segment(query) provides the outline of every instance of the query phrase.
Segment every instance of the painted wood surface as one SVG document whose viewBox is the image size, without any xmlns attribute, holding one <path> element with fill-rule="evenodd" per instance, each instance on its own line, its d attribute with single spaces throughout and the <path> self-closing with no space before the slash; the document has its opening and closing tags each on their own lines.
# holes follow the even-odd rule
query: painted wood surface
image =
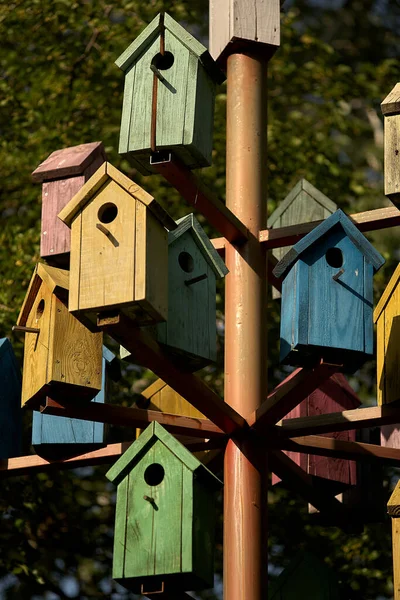
<svg viewBox="0 0 400 600">
<path fill-rule="evenodd" d="M 400 600 L 400 518 L 392 518 L 392 547 L 393 569 L 393 600 Z"/>
<path fill-rule="evenodd" d="M 400 201 L 400 179 L 399 175 L 400 159 L 399 155 L 400 133 L 400 85 L 398 82 L 390 93 L 384 100 L 381 105 L 382 112 L 384 116 L 384 192 L 394 204 L 398 205 Z"/>
<path fill-rule="evenodd" d="M 70 454 L 81 454 L 95 449 L 102 446 L 105 442 L 105 424 L 92 421 L 83 421 L 78 419 L 59 417 L 42 413 L 37 411 L 33 411 L 32 418 L 32 445 L 38 455 L 49 457 L 64 457 Z M 103 347 L 102 382 L 102 389 L 91 402 L 103 403 L 107 402 L 107 394 L 108 364 L 116 358 L 107 348 Z"/>
<path fill-rule="evenodd" d="M 276 50 L 280 43 L 280 0 L 210 0 L 210 52 L 213 58 L 223 65 L 228 55 L 241 49 L 253 49 L 258 46 L 262 48 L 264 52 L 271 54 Z"/>
<path fill-rule="evenodd" d="M 96 142 L 54 151 L 46 160 L 42 162 L 32 174 L 32 180 L 42 183 L 42 204 L 41 243 L 40 256 L 46 259 L 49 265 L 68 267 L 70 248 L 70 229 L 57 218 L 58 214 L 106 159 L 104 148 L 102 142 Z"/>
<path fill-rule="evenodd" d="M 309 364 L 320 357 L 330 363 L 343 364 L 344 369 L 351 372 L 360 367 L 373 351 L 373 326 L 372 281 L 374 270 L 383 260 L 363 237 L 355 236 L 352 229 L 348 228 L 347 219 L 341 211 L 337 211 L 318 228 L 293 247 L 278 264 L 274 272 L 283 276 L 281 320 L 281 362 L 295 366 Z M 346 227 L 341 227 L 342 222 L 346 223 Z"/>
<path fill-rule="evenodd" d="M 11 343 L 6 337 L 0 340 L 0 372 L 1 376 L 0 399 L 0 459 L 6 459 L 20 455 L 22 442 L 22 424 L 21 401 L 21 375 L 20 368 L 15 357 Z"/>
<path fill-rule="evenodd" d="M 276 581 L 272 583 L 270 593 L 271 600 L 340 600 L 340 594 L 336 574 L 322 561 L 311 554 L 303 552 L 295 557 L 286 569 L 281 573 Z"/>
<path fill-rule="evenodd" d="M 356 409 L 360 404 L 345 377 L 341 372 L 333 375 L 323 383 L 294 409 L 286 415 L 285 420 L 303 417 L 308 417 L 332 413 L 342 410 Z M 355 485 L 357 481 L 356 462 L 347 460 L 325 457 L 290 451 L 286 454 L 308 474 L 346 485 Z M 331 433 L 325 435 L 339 440 L 356 441 L 356 434 L 354 430 Z M 272 478 L 273 485 L 281 480 L 273 473 Z"/>
<path fill-rule="evenodd" d="M 39 329 L 39 333 L 25 333 L 24 364 L 22 391 L 22 405 L 28 404 L 32 408 L 38 407 L 46 395 L 63 398 L 73 395 L 77 398 L 90 400 L 101 390 L 102 376 L 102 333 L 92 334 L 69 312 L 66 305 L 68 290 L 68 272 L 41 264 L 35 269 L 17 324 Z"/>
<path fill-rule="evenodd" d="M 190 168 L 208 166 L 211 161 L 215 91 L 215 81 L 224 79 L 205 48 L 168 15 L 164 14 L 164 28 L 165 51 L 172 54 L 173 62 L 169 67 L 160 69 L 161 76 L 157 81 L 156 126 L 156 150 L 172 150 L 177 157 Z M 118 59 L 115 63 L 125 72 L 125 84 L 120 136 L 119 153 L 128 155 L 134 166 L 143 174 L 149 174 L 153 170 L 150 164 L 151 148 L 151 130 L 153 87 L 154 75 L 151 67 L 160 51 L 160 17 L 158 15 Z"/>
<path fill-rule="evenodd" d="M 113 578 L 136 593 L 159 589 L 163 583 L 166 591 L 188 589 L 195 590 L 212 585 L 212 550 L 214 543 L 215 515 L 213 499 L 218 480 L 195 458 L 172 436 L 156 423 L 147 428 L 125 454 L 107 473 L 107 477 L 118 484 L 114 549 Z M 206 550 L 211 550 L 211 557 L 203 556 Z"/>
<path fill-rule="evenodd" d="M 69 310 L 92 330 L 96 330 L 97 312 L 118 308 L 139 324 L 151 324 L 167 317 L 168 258 L 167 245 L 167 232 L 163 225 L 172 222 L 174 228 L 175 223 L 153 198 L 133 182 L 110 165 L 106 163 L 61 213 L 59 217 L 72 227 L 71 288 Z"/>
</svg>

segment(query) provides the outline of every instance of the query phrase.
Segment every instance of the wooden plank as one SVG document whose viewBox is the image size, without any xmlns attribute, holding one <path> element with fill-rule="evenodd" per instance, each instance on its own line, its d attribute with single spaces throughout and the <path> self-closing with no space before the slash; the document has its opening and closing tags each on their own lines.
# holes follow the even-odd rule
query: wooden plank
<svg viewBox="0 0 400 600">
<path fill-rule="evenodd" d="M 30 474 L 36 472 L 45 472 L 54 469 L 74 468 L 79 467 L 112 463 L 117 459 L 122 456 L 133 442 L 120 443 L 110 444 L 103 448 L 83 454 L 65 459 L 49 460 L 40 457 L 36 455 L 21 456 L 21 457 L 0 460 L 0 478 L 10 476 Z"/>
<path fill-rule="evenodd" d="M 278 47 L 280 43 L 280 5 L 279 0 L 271 0 L 266 2 L 262 0 L 210 0 L 210 52 L 213 58 L 221 65 L 225 63 L 228 55 L 241 49 L 252 49 L 272 54 Z"/>
<path fill-rule="evenodd" d="M 202 438 L 224 437 L 221 429 L 209 420 L 160 412 L 161 411 L 118 406 L 110 404 L 100 404 L 96 403 L 78 404 L 73 402 L 57 402 L 47 397 L 45 406 L 41 409 L 42 413 L 107 423 L 113 425 L 118 425 L 143 428 L 153 421 L 157 421 L 172 433 Z"/>
<path fill-rule="evenodd" d="M 245 426 L 246 420 L 242 417 L 195 375 L 181 371 L 166 357 L 161 348 L 143 329 L 138 328 L 127 318 L 122 314 L 108 318 L 98 318 L 98 326 L 106 332 L 135 356 L 140 357 L 140 363 L 148 367 L 205 415 L 226 433 L 231 433 Z"/>
<path fill-rule="evenodd" d="M 246 241 L 251 236 L 248 230 L 242 223 L 217 197 L 213 192 L 209 189 L 177 158 L 169 155 L 167 159 L 159 162 L 152 161 L 152 165 L 180 194 L 188 203 L 194 206 L 197 211 L 203 214 L 211 226 L 218 230 L 228 241 L 238 243 Z"/>
<path fill-rule="evenodd" d="M 394 586 L 393 594 L 394 592 L 393 600 L 400 600 L 400 518 L 392 518 L 392 545 L 393 567 L 393 588 Z"/>
<path fill-rule="evenodd" d="M 367 461 L 379 460 L 386 464 L 396 466 L 400 466 L 400 449 L 386 448 L 373 444 L 340 440 L 332 438 L 320 436 L 309 435 L 304 437 L 296 437 L 281 441 L 281 448 L 285 449 L 316 454 L 323 456 L 330 456 L 352 460 Z"/>
<path fill-rule="evenodd" d="M 333 365 L 325 363 L 322 363 L 312 368 L 299 368 L 295 370 L 270 393 L 265 401 L 256 412 L 251 415 L 248 419 L 248 423 L 257 430 L 261 430 L 268 425 L 272 425 L 277 422 L 291 411 L 296 406 L 316 389 L 318 388 L 320 384 L 341 368 L 337 365 Z"/>
<path fill-rule="evenodd" d="M 400 223 L 400 212 L 398 208 L 391 206 L 349 215 L 351 219 L 361 232 L 373 231 L 398 226 Z M 273 229 L 269 229 L 261 231 L 259 237 L 260 242 L 264 244 L 270 249 L 293 245 L 320 224 L 323 221 L 314 221 L 314 222 Z"/>
<path fill-rule="evenodd" d="M 387 504 L 387 511 L 390 516 L 395 517 L 400 517 L 400 483 L 398 480 L 395 488 L 393 491 Z"/>
<path fill-rule="evenodd" d="M 116 579 L 124 576 L 125 555 L 128 507 L 128 486 L 129 478 L 125 477 L 119 484 L 117 490 L 116 508 L 114 534 L 114 548 L 113 557 L 112 576 Z"/>
<path fill-rule="evenodd" d="M 192 572 L 194 566 L 193 563 L 193 553 L 194 515 L 193 511 L 194 505 L 193 492 L 194 486 L 193 473 L 185 466 L 183 465 L 182 476 L 182 500 L 181 517 L 181 538 L 180 542 L 181 550 L 181 563 L 180 568 L 181 572 Z"/>
<path fill-rule="evenodd" d="M 384 362 L 384 395 L 382 395 L 382 403 L 387 404 L 393 402 L 400 398 L 399 388 L 400 384 L 400 375 L 398 367 L 400 359 L 400 286 L 397 286 L 394 290 L 391 297 L 384 310 L 384 354 L 383 358 Z M 378 387 L 382 386 L 383 381 L 378 381 Z"/>
<path fill-rule="evenodd" d="M 75 176 L 83 174 L 86 168 L 95 160 L 99 157 L 105 159 L 105 152 L 102 142 L 94 142 L 61 149 L 55 151 L 36 168 L 32 175 L 32 180 L 36 182 L 41 182 Z"/>
<path fill-rule="evenodd" d="M 280 434 L 286 437 L 292 437 L 326 433 L 332 432 L 375 427 L 400 422 L 400 407 L 391 405 L 387 405 L 349 410 L 305 417 L 286 419 L 277 424 Z"/>
</svg>

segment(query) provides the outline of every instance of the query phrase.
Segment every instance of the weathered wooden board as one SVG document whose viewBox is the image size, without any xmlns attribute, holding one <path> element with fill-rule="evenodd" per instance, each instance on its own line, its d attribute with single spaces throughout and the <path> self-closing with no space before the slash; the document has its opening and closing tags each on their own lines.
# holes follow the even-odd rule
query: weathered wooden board
<svg viewBox="0 0 400 600">
<path fill-rule="evenodd" d="M 385 194 L 394 204 L 398 205 L 400 200 L 400 178 L 399 174 L 400 162 L 399 146 L 400 148 L 400 85 L 398 82 L 381 104 L 382 112 L 384 115 L 384 184 Z"/>
<path fill-rule="evenodd" d="M 19 456 L 21 451 L 22 435 L 21 391 L 21 373 L 10 342 L 6 337 L 0 340 L 0 373 L 1 377 L 0 396 L 0 459 L 4 459 Z"/>
</svg>

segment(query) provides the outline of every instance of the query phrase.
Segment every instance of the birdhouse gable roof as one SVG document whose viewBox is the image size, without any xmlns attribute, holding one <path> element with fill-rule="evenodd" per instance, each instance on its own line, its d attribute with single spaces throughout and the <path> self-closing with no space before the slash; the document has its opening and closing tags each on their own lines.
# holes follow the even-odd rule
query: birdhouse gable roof
<svg viewBox="0 0 400 600">
<path fill-rule="evenodd" d="M 303 178 L 297 182 L 297 183 L 282 202 L 278 206 L 268 219 L 268 227 L 272 227 L 275 223 L 289 207 L 293 203 L 297 200 L 301 193 L 304 192 L 313 200 L 331 213 L 335 212 L 337 209 L 337 205 L 305 179 Z"/>
<path fill-rule="evenodd" d="M 223 278 L 228 272 L 226 265 L 217 252 L 197 220 L 192 213 L 176 221 L 178 227 L 174 230 L 169 232 L 168 239 L 168 245 L 171 245 L 185 233 L 189 231 L 194 241 L 203 255 L 205 259 L 213 270 L 217 278 Z"/>
<path fill-rule="evenodd" d="M 285 277 L 293 265 L 305 251 L 315 244 L 317 244 L 322 237 L 327 235 L 334 227 L 341 226 L 348 237 L 373 266 L 376 271 L 384 264 L 385 260 L 345 214 L 342 210 L 338 209 L 335 213 L 326 219 L 298 242 L 297 242 L 276 266 L 273 271 L 274 275 L 279 278 Z"/>
<path fill-rule="evenodd" d="M 209 53 L 206 47 L 197 40 L 169 15 L 164 12 L 164 27 L 186 48 L 197 57 L 210 76 L 214 79 L 216 83 L 223 83 L 225 76 Z M 116 60 L 115 64 L 125 72 L 141 57 L 146 50 L 160 34 L 162 29 L 162 15 L 158 14 L 151 22 Z"/>
<path fill-rule="evenodd" d="M 400 83 L 397 83 L 388 95 L 381 104 L 381 109 L 383 114 L 387 116 L 391 115 L 400 114 Z"/>
<path fill-rule="evenodd" d="M 31 279 L 17 322 L 18 325 L 25 326 L 29 315 L 38 292 L 43 283 L 47 286 L 49 290 L 61 300 L 65 302 L 68 298 L 69 284 L 69 272 L 65 270 L 49 266 L 42 263 L 38 263 Z"/>
<path fill-rule="evenodd" d="M 400 263 L 396 268 L 377 305 L 374 312 L 373 318 L 375 323 L 377 322 L 381 314 L 386 307 L 389 302 L 391 297 L 397 286 L 400 279 Z"/>
<path fill-rule="evenodd" d="M 208 484 L 217 488 L 222 485 L 218 478 L 210 471 L 188 450 L 169 433 L 157 422 L 152 422 L 145 430 L 106 474 L 107 478 L 116 484 L 120 483 L 150 449 L 157 440 L 161 441 L 168 450 L 173 454 L 191 471 L 206 479 Z"/>
<path fill-rule="evenodd" d="M 157 202 L 153 197 L 108 162 L 104 162 L 100 167 L 63 209 L 58 216 L 66 225 L 70 227 L 74 219 L 85 207 L 93 197 L 103 186 L 110 179 L 114 181 L 134 198 L 146 206 L 158 220 L 160 223 L 168 229 L 172 229 L 176 228 L 175 222 L 170 216 Z"/>
</svg>

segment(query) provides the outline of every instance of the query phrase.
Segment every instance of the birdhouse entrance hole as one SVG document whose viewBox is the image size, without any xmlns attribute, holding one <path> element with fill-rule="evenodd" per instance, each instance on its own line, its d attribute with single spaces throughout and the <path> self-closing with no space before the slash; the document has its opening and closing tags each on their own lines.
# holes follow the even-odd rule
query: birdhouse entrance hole
<svg viewBox="0 0 400 600">
<path fill-rule="evenodd" d="M 36 314 L 36 322 L 38 322 L 42 316 L 44 312 L 45 307 L 45 303 L 44 299 L 41 299 L 37 307 Z"/>
<path fill-rule="evenodd" d="M 192 256 L 187 252 L 181 252 L 178 257 L 178 261 L 180 266 L 182 270 L 188 273 L 192 272 L 194 268 L 194 261 Z"/>
<path fill-rule="evenodd" d="M 173 66 L 174 62 L 174 56 L 171 52 L 167 51 L 164 54 L 158 53 L 153 57 L 151 65 L 155 67 L 159 70 L 167 70 Z"/>
<path fill-rule="evenodd" d="M 158 463 L 153 463 L 147 467 L 144 473 L 144 478 L 147 484 L 151 486 L 157 486 L 163 481 L 165 473 L 164 468 Z"/>
<path fill-rule="evenodd" d="M 340 268 L 343 264 L 343 255 L 342 251 L 338 248 L 329 248 L 326 253 L 325 257 L 328 264 L 330 266 L 334 268 Z"/>
<path fill-rule="evenodd" d="M 98 219 L 103 223 L 110 223 L 115 220 L 118 214 L 118 209 L 116 205 L 112 203 L 106 203 L 99 208 L 98 215 Z"/>
</svg>

